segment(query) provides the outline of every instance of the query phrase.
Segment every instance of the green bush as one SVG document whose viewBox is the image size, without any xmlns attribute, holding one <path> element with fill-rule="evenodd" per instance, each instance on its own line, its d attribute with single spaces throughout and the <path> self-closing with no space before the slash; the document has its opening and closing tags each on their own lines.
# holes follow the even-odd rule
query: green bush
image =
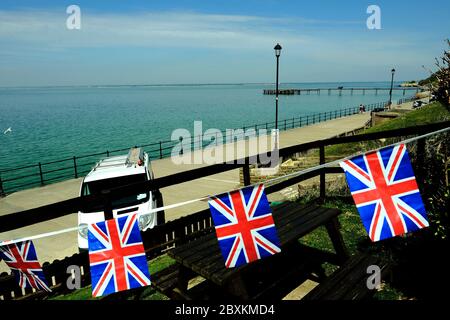
<svg viewBox="0 0 450 320">
<path fill-rule="evenodd" d="M 425 148 L 424 161 L 420 163 L 420 170 L 424 176 L 417 178 L 428 213 L 431 228 L 435 236 L 441 239 L 450 239 L 450 219 L 449 215 L 450 201 L 450 188 L 449 184 L 450 170 L 450 159 L 449 155 L 450 149 L 450 133 L 446 133 L 434 136 L 427 139 Z M 417 153 L 412 155 L 417 158 Z"/>
</svg>

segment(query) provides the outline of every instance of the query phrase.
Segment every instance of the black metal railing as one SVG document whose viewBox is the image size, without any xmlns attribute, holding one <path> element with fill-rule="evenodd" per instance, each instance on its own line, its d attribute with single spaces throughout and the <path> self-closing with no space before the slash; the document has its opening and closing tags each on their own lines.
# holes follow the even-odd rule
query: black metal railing
<svg viewBox="0 0 450 320">
<path fill-rule="evenodd" d="M 0 196 L 17 191 L 37 186 L 42 186 L 47 184 L 81 177 L 88 173 L 96 162 L 102 158 L 122 154 L 130 149 L 130 147 L 118 149 L 108 150 L 102 152 L 78 156 L 73 156 L 58 160 L 47 162 L 40 162 L 36 164 L 24 166 L 18 166 L 0 170 Z M 211 144 L 211 138 L 214 138 L 217 143 L 222 143 L 226 142 L 227 134 L 227 130 L 221 130 L 220 137 L 218 132 L 211 136 L 203 135 L 193 137 L 190 142 L 184 142 L 181 140 L 168 140 L 147 144 L 134 146 L 143 148 L 149 155 L 151 160 L 165 158 L 170 156 L 174 147 L 179 143 L 182 149 L 181 154 L 192 150 L 201 149 Z M 306 126 L 359 113 L 360 111 L 359 106 L 325 112 L 317 113 L 284 119 L 278 121 L 278 130 L 283 131 Z M 257 132 L 263 130 L 270 130 L 275 128 L 275 121 L 242 126 L 244 127 L 235 130 L 233 139 L 245 139 L 249 136 L 244 132 L 249 129 L 253 129 Z M 366 112 L 385 107 L 388 102 L 380 102 L 366 105 Z M 236 131 L 242 128 L 242 132 Z"/>
<path fill-rule="evenodd" d="M 404 103 L 411 102 L 416 100 L 418 99 L 414 96 L 415 97 L 405 98 L 400 99 L 397 101 L 397 105 L 403 104 Z"/>
</svg>

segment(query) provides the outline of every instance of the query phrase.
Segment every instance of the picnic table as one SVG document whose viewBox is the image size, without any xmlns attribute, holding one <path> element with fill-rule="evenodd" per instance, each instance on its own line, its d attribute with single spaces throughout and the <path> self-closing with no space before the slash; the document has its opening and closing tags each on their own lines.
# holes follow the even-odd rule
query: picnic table
<svg viewBox="0 0 450 320">
<path fill-rule="evenodd" d="M 198 239 L 175 248 L 167 253 L 177 261 L 172 274 L 176 275 L 176 280 L 172 280 L 174 297 L 185 299 L 192 299 L 188 289 L 188 283 L 190 279 L 200 276 L 205 279 L 204 284 L 209 287 L 211 292 L 222 294 L 227 297 L 245 300 L 271 297 L 271 299 L 277 296 L 281 297 L 311 277 L 323 277 L 322 263 L 326 261 L 336 264 L 343 264 L 348 258 L 348 254 L 339 230 L 340 226 L 337 218 L 341 211 L 336 209 L 322 207 L 314 204 L 304 205 L 292 202 L 287 202 L 272 208 L 274 221 L 277 229 L 281 247 L 281 253 L 235 268 L 226 268 L 215 233 L 212 232 Z M 335 249 L 335 253 L 320 250 L 300 244 L 299 239 L 322 226 L 325 226 Z"/>
</svg>

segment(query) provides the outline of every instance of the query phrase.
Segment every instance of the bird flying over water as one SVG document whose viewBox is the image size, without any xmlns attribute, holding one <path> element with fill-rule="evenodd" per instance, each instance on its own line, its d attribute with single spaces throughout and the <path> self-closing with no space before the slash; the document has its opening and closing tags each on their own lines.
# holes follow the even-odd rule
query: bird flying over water
<svg viewBox="0 0 450 320">
<path fill-rule="evenodd" d="M 12 128 L 10 127 L 4 131 L 4 134 L 11 133 L 12 132 Z"/>
</svg>

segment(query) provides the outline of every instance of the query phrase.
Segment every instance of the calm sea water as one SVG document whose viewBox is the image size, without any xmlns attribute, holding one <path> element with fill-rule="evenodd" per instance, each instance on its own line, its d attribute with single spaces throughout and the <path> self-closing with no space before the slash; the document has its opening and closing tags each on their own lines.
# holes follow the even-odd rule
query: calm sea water
<svg viewBox="0 0 450 320">
<path fill-rule="evenodd" d="M 263 89 L 274 85 L 254 84 L 246 85 L 220 85 L 140 86 L 74 87 L 26 88 L 0 88 L 0 171 L 8 168 L 31 164 L 119 148 L 156 142 L 160 140 L 170 140 L 171 132 L 177 128 L 186 128 L 193 132 L 193 121 L 198 120 L 203 121 L 203 128 L 235 128 L 274 120 L 274 96 L 261 94 Z M 376 96 L 374 92 L 356 92 L 352 95 L 345 90 L 340 97 L 336 91 L 329 95 L 324 91 L 320 96 L 315 93 L 280 97 L 279 119 L 290 118 L 317 112 L 328 111 L 388 100 L 388 91 L 379 92 Z M 389 87 L 389 82 L 376 83 L 307 83 L 285 84 L 280 87 L 301 88 L 336 87 L 342 85 L 346 87 Z M 403 91 L 394 91 L 394 99 L 403 98 Z M 8 127 L 12 127 L 12 133 L 2 134 Z"/>
</svg>

